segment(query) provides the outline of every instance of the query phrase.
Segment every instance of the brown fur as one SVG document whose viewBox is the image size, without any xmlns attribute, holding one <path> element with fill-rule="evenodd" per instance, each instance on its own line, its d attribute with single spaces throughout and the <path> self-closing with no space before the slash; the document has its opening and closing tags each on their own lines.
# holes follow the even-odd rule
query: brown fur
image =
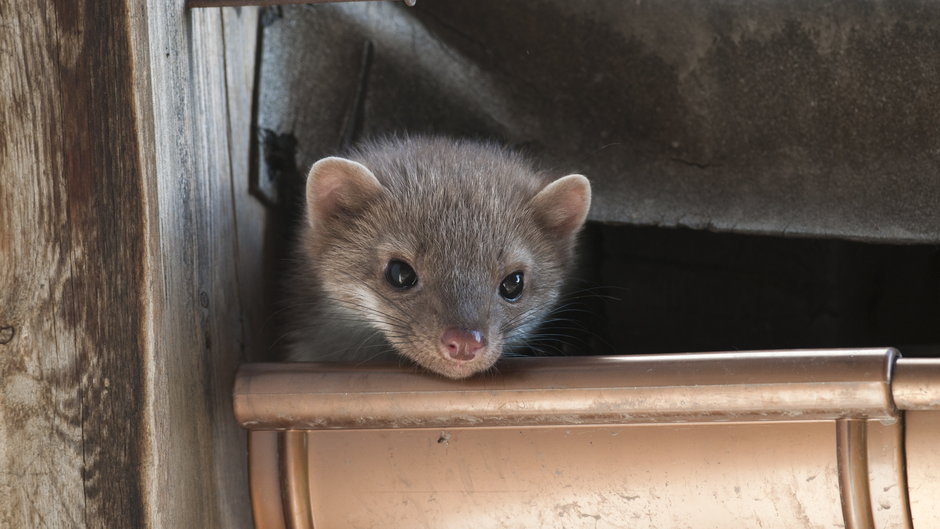
<svg viewBox="0 0 940 529">
<path fill-rule="evenodd" d="M 299 266 L 290 291 L 295 316 L 290 334 L 290 359 L 359 361 L 394 356 L 394 351 L 445 377 L 460 378 L 491 367 L 505 348 L 520 346 L 556 304 L 572 255 L 575 238 L 590 202 L 590 189 L 582 176 L 560 181 L 553 191 L 539 194 L 552 181 L 517 154 L 496 145 L 439 138 L 415 137 L 369 143 L 346 156 L 357 164 L 334 158 L 315 164 L 308 182 L 307 218 L 298 243 Z M 480 330 L 486 334 L 487 347 L 472 363 L 456 362 L 439 353 L 440 333 L 448 327 Z M 385 266 L 392 257 L 411 263 L 419 278 L 418 284 L 410 290 L 396 290 L 384 281 Z M 509 304 L 498 295 L 501 279 L 518 269 L 525 272 L 525 290 L 520 300 Z"/>
</svg>

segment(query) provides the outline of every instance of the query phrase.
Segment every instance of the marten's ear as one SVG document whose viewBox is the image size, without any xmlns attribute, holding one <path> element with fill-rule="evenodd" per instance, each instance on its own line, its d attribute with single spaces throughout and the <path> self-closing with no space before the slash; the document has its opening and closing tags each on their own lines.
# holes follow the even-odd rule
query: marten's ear
<svg viewBox="0 0 940 529">
<path fill-rule="evenodd" d="M 313 165 L 308 176 L 306 186 L 306 209 L 308 222 L 313 226 L 333 218 L 340 218 L 356 212 L 384 189 L 371 171 L 362 164 L 339 157 L 329 157 L 320 160 Z"/>
<path fill-rule="evenodd" d="M 530 206 L 541 226 L 547 231 L 559 237 L 569 238 L 576 234 L 585 221 L 591 202 L 591 188 L 588 179 L 578 174 L 572 174 L 558 179 L 543 188 L 530 202 Z"/>
</svg>

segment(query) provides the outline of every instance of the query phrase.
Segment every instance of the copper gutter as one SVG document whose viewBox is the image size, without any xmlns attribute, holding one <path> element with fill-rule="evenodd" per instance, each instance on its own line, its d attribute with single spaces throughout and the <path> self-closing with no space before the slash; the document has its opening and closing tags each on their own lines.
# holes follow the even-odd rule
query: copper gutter
<svg viewBox="0 0 940 529">
<path fill-rule="evenodd" d="M 940 359 L 932 358 L 922 359 L 899 359 L 896 364 L 891 387 L 894 400 L 898 408 L 906 410 L 935 410 L 940 409 Z"/>
<path fill-rule="evenodd" d="M 241 367 L 234 395 L 236 419 L 251 431 L 251 470 L 256 526 L 260 528 L 403 527 L 700 527 L 749 526 L 800 527 L 842 525 L 848 529 L 940 527 L 933 501 L 940 491 L 934 472 L 940 469 L 940 360 L 906 360 L 891 349 L 746 352 L 622 357 L 514 359 L 500 363 L 499 373 L 455 382 L 400 368 L 302 364 L 255 364 Z"/>
<path fill-rule="evenodd" d="M 236 380 L 234 402 L 236 418 L 244 428 L 258 430 L 309 429 L 484 427 L 683 422 L 705 422 L 834 419 L 850 417 L 890 421 L 897 417 L 888 380 L 897 353 L 893 349 L 786 351 L 603 357 L 509 358 L 499 365 L 499 373 L 456 382 L 405 369 L 302 364 L 250 364 L 242 367 Z"/>
<path fill-rule="evenodd" d="M 251 486 L 251 497 L 252 509 L 256 528 L 287 528 L 286 521 L 282 500 L 281 483 L 280 476 L 285 473 L 281 471 L 280 464 L 282 460 L 280 448 L 280 439 L 285 436 L 276 432 L 256 431 L 249 435 L 248 451 L 249 475 Z"/>
</svg>

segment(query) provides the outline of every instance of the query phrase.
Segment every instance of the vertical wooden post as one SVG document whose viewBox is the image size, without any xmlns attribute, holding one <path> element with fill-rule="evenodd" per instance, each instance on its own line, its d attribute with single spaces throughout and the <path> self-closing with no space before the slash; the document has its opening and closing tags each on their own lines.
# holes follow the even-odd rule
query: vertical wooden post
<svg viewBox="0 0 940 529">
<path fill-rule="evenodd" d="M 244 463 L 244 437 L 231 418 L 230 384 L 244 343 L 239 286 L 236 212 L 231 158 L 222 13 L 219 9 L 188 12 L 182 0 L 45 2 L 0 0 L 0 323 L 0 527 L 251 527 Z"/>
<path fill-rule="evenodd" d="M 0 4 L 4 28 L 0 35 L 0 122 L 3 128 L 0 155 L 0 326 L 10 331 L 0 347 L 0 498 L 0 527 L 135 527 L 145 520 L 142 485 L 148 433 L 145 408 L 147 336 L 146 205 L 135 99 L 126 5 L 108 2 L 4 2 Z"/>
</svg>

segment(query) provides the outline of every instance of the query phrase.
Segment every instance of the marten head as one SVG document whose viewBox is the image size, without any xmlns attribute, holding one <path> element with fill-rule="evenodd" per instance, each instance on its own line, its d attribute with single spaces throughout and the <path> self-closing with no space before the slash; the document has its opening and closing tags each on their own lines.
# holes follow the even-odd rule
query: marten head
<svg viewBox="0 0 940 529">
<path fill-rule="evenodd" d="M 306 222 L 302 249 L 332 309 L 380 332 L 395 351 L 432 371 L 451 378 L 462 378 L 491 367 L 506 348 L 521 345 L 556 304 L 572 255 L 575 239 L 590 207 L 591 191 L 587 178 L 574 174 L 553 180 L 533 169 L 522 157 L 495 145 L 430 138 L 411 138 L 369 144 L 345 158 L 332 157 L 319 160 L 310 171 L 306 189 Z"/>
</svg>

